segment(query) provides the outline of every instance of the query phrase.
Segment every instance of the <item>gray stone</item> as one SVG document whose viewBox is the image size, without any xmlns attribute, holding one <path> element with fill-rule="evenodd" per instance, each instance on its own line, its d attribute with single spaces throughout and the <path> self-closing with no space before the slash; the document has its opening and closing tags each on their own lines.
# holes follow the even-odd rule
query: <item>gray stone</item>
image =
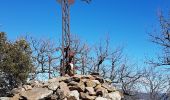
<svg viewBox="0 0 170 100">
<path fill-rule="evenodd" d="M 31 90 L 33 88 L 29 85 L 23 85 L 23 87 L 27 92 L 27 90 Z"/>
<path fill-rule="evenodd" d="M 107 98 L 99 97 L 98 97 L 94 100 L 109 100 Z"/>
<path fill-rule="evenodd" d="M 53 91 L 49 90 L 46 88 L 33 88 L 32 90 L 24 91 L 26 92 L 21 92 L 21 96 L 29 100 L 34 100 L 45 99 L 43 98 L 47 97 L 53 93 Z"/>
<path fill-rule="evenodd" d="M 68 86 L 77 86 L 79 84 L 77 82 L 73 81 L 72 80 L 69 84 L 68 82 Z"/>
<path fill-rule="evenodd" d="M 74 86 L 70 86 L 69 88 L 71 91 L 76 90 L 79 92 L 84 92 L 85 90 L 85 86 L 83 82 L 82 82 L 78 83 L 78 84 Z"/>
<path fill-rule="evenodd" d="M 96 82 L 96 85 L 102 84 L 97 80 L 92 80 L 95 84 Z"/>
<path fill-rule="evenodd" d="M 70 91 L 66 83 L 62 82 L 60 82 L 60 90 L 63 91 L 65 97 L 69 95 Z"/>
<path fill-rule="evenodd" d="M 97 94 L 95 92 L 93 88 L 94 87 L 86 87 L 86 91 L 90 94 L 89 95 L 93 96 Z"/>
<path fill-rule="evenodd" d="M 59 86 L 59 82 L 57 81 L 54 82 L 49 84 L 48 89 L 53 90 L 53 91 L 57 89 Z"/>
<path fill-rule="evenodd" d="M 44 85 L 38 81 L 30 81 L 31 83 L 29 84 L 33 87 L 37 87 L 35 88 L 41 87 Z"/>
<path fill-rule="evenodd" d="M 10 98 L 8 97 L 0 97 L 0 100 L 10 100 Z"/>
<path fill-rule="evenodd" d="M 69 100 L 79 100 L 79 92 L 76 90 L 73 91 L 72 90 L 67 98 Z"/>
<path fill-rule="evenodd" d="M 85 81 L 87 82 L 85 83 L 87 87 L 95 87 L 96 85 L 96 83 L 91 80 L 87 80 L 89 81 Z"/>
<path fill-rule="evenodd" d="M 60 90 L 62 89 L 57 89 L 56 96 L 57 94 L 58 98 L 57 100 L 63 100 L 65 98 L 64 91 Z"/>
<path fill-rule="evenodd" d="M 80 98 L 83 100 L 93 100 L 97 97 L 95 96 L 89 96 L 88 94 L 81 92 L 80 94 Z"/>
<path fill-rule="evenodd" d="M 13 94 L 15 94 L 25 91 L 25 89 L 21 87 L 20 88 L 16 88 L 12 89 L 10 93 Z"/>
<path fill-rule="evenodd" d="M 80 77 L 74 76 L 73 77 L 73 81 L 78 82 L 80 82 Z"/>
<path fill-rule="evenodd" d="M 50 100 L 57 100 L 58 98 L 58 96 L 54 94 L 53 93 L 50 97 Z"/>
<path fill-rule="evenodd" d="M 109 99 L 114 100 L 121 100 L 122 96 L 120 92 L 118 91 L 114 91 L 116 92 L 108 93 L 106 97 Z"/>
<path fill-rule="evenodd" d="M 107 83 L 103 83 L 105 84 L 102 84 L 102 88 L 103 87 L 108 90 L 109 93 L 112 92 L 116 91 L 116 88 L 113 86 L 107 84 Z"/>
</svg>

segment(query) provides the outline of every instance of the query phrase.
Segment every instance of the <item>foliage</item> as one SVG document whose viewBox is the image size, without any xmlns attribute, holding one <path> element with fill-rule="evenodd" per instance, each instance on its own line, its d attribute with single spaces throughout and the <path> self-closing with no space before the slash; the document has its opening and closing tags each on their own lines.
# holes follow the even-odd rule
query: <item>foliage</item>
<svg viewBox="0 0 170 100">
<path fill-rule="evenodd" d="M 25 83 L 28 77 L 30 72 L 33 67 L 32 65 L 32 61 L 30 57 L 31 55 L 31 50 L 28 44 L 24 39 L 20 39 L 14 42 L 10 42 L 8 41 L 5 33 L 4 32 L 0 32 L 0 66 L 0 80 L 4 82 L 1 82 L 1 87 L 6 88 L 6 90 L 10 90 L 15 87 L 19 86 L 20 84 Z"/>
</svg>

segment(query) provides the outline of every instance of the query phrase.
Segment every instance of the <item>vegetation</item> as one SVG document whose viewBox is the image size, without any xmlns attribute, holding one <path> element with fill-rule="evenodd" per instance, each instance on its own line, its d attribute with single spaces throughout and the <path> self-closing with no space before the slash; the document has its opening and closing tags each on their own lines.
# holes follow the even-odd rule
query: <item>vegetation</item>
<svg viewBox="0 0 170 100">
<path fill-rule="evenodd" d="M 92 72 L 98 72 L 103 77 L 110 80 L 116 86 L 124 93 L 125 99 L 129 100 L 133 100 L 137 99 L 139 94 L 144 90 L 148 93 L 150 100 L 163 100 L 167 98 L 170 93 L 170 78 L 169 73 L 162 72 L 154 66 L 165 66 L 169 68 L 170 64 L 170 19 L 165 18 L 161 13 L 159 17 L 160 27 L 160 32 L 153 32 L 149 35 L 151 41 L 161 47 L 164 53 L 157 57 L 157 60 L 148 60 L 149 67 L 141 69 L 138 68 L 136 64 L 129 63 L 129 59 L 125 57 L 122 46 L 113 49 L 110 45 L 108 37 L 102 42 L 94 46 L 90 46 L 85 43 L 81 42 L 79 38 L 72 36 L 71 39 L 71 50 L 73 50 L 75 54 L 74 64 L 78 73 L 80 73 L 84 75 L 88 74 Z M 5 32 L 0 32 L 0 96 L 6 95 L 10 90 L 23 84 L 29 79 L 37 79 L 41 80 L 43 75 L 47 80 L 60 74 L 60 62 L 62 53 L 61 52 L 61 45 L 56 46 L 52 41 L 43 39 L 40 40 L 30 37 L 23 39 L 19 39 L 13 42 L 9 41 L 6 36 Z M 89 0 L 83 0 L 87 2 Z M 144 88 L 142 91 L 141 87 Z M 40 75 L 40 78 L 37 77 Z"/>
<path fill-rule="evenodd" d="M 5 33 L 3 32 L 1 32 L 0 35 L 0 82 L 1 80 L 0 84 L 1 88 L 0 92 L 3 93 L 7 92 L 15 87 L 16 87 L 26 82 L 27 79 L 33 67 L 32 65 L 32 61 L 30 55 L 31 57 L 31 49 L 28 44 L 24 39 L 20 39 L 16 41 L 13 43 L 8 41 Z"/>
</svg>

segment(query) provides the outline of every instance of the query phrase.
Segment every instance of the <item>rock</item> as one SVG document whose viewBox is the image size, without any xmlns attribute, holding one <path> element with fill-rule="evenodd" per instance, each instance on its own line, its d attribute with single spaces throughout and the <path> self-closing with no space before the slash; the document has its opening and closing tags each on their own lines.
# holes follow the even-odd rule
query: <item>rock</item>
<svg viewBox="0 0 170 100">
<path fill-rule="evenodd" d="M 29 81 L 32 83 L 28 83 L 33 87 L 38 87 L 36 88 L 41 87 L 44 85 L 38 81 Z"/>
<path fill-rule="evenodd" d="M 96 94 L 93 87 L 86 87 L 86 91 L 90 94 L 88 95 L 94 96 Z"/>
<path fill-rule="evenodd" d="M 80 77 L 73 76 L 73 81 L 78 82 L 80 82 Z"/>
<path fill-rule="evenodd" d="M 78 84 L 78 82 L 72 81 L 69 83 L 68 82 L 68 86 L 77 86 Z"/>
<path fill-rule="evenodd" d="M 23 87 L 27 92 L 27 90 L 31 90 L 33 88 L 29 85 L 23 85 Z"/>
<path fill-rule="evenodd" d="M 53 91 L 57 89 L 59 86 L 59 82 L 57 81 L 54 82 L 49 84 L 48 89 L 53 90 Z"/>
<path fill-rule="evenodd" d="M 65 83 L 69 83 L 74 80 L 73 79 L 73 78 L 67 78 L 69 79 L 65 79 L 64 81 Z"/>
<path fill-rule="evenodd" d="M 60 77 L 59 78 L 59 82 L 65 81 L 66 80 L 70 78 L 71 77 L 67 77 L 64 76 Z"/>
<path fill-rule="evenodd" d="M 0 97 L 0 100 L 10 100 L 10 98 L 8 97 Z"/>
<path fill-rule="evenodd" d="M 118 91 L 113 92 L 106 95 L 108 96 L 105 96 L 109 99 L 114 100 L 121 100 L 122 97 L 120 92 Z"/>
<path fill-rule="evenodd" d="M 112 82 L 110 79 L 106 79 L 106 81 L 105 79 L 106 83 L 108 83 L 110 86 Z"/>
<path fill-rule="evenodd" d="M 85 82 L 87 88 L 88 87 L 95 87 L 96 85 L 96 83 L 91 80 Z"/>
<path fill-rule="evenodd" d="M 91 80 L 95 83 L 97 84 L 95 85 L 99 85 L 101 83 L 97 80 Z"/>
<path fill-rule="evenodd" d="M 105 97 L 108 92 L 105 88 L 101 87 L 101 85 L 97 85 L 95 88 L 96 94 L 96 96 L 101 96 Z"/>
<path fill-rule="evenodd" d="M 25 91 L 25 89 L 21 87 L 17 88 L 12 89 L 10 93 L 13 94 L 17 94 L 21 92 Z"/>
<path fill-rule="evenodd" d="M 60 90 L 62 89 L 57 89 L 56 96 L 57 94 L 58 98 L 57 100 L 63 100 L 65 98 L 64 91 Z"/>
<path fill-rule="evenodd" d="M 108 83 L 104 83 L 103 85 L 102 83 L 102 87 L 103 87 L 108 90 L 109 93 L 112 92 L 116 91 L 116 88 L 112 86 L 107 84 Z"/>
<path fill-rule="evenodd" d="M 82 76 L 81 79 L 86 79 L 95 80 L 95 78 L 91 75 L 84 75 L 86 76 Z"/>
<path fill-rule="evenodd" d="M 83 82 L 82 82 L 78 83 L 78 84 L 74 86 L 70 86 L 69 88 L 71 91 L 76 90 L 79 92 L 84 92 L 85 90 L 85 86 Z"/>
<path fill-rule="evenodd" d="M 20 96 L 28 100 L 36 100 L 43 99 L 47 97 L 53 93 L 53 91 L 49 90 L 46 88 L 32 88 L 34 89 L 23 92 L 19 95 L 22 95 Z"/>
<path fill-rule="evenodd" d="M 95 78 L 95 79 L 99 81 L 101 84 L 106 82 L 104 80 L 104 79 L 98 76 Z"/>
<path fill-rule="evenodd" d="M 42 87 L 44 88 L 48 88 L 48 87 L 50 83 L 46 82 L 44 82 Z"/>
<path fill-rule="evenodd" d="M 99 76 L 99 73 L 97 72 L 93 72 L 89 75 L 94 75 Z"/>
<path fill-rule="evenodd" d="M 50 100 L 57 100 L 58 98 L 58 96 L 54 94 L 53 93 L 50 97 Z"/>
<path fill-rule="evenodd" d="M 117 89 L 111 85 L 110 86 L 110 81 L 104 79 L 97 75 L 76 75 L 74 76 L 69 76 L 57 77 L 44 82 L 36 81 L 31 81 L 26 85 L 21 86 L 23 87 L 13 89 L 11 92 L 14 94 L 9 95 L 14 97 L 10 97 L 10 100 L 53 100 L 120 100 L 122 96 L 123 97 L 121 93 L 115 90 Z M 5 100 L 6 99 L 8 100 L 8 98 L 1 98 L 0 100 L 3 99 Z"/>
<path fill-rule="evenodd" d="M 80 94 L 80 98 L 83 100 L 93 100 L 97 97 L 95 96 L 89 96 L 88 94 L 81 92 Z"/>
<path fill-rule="evenodd" d="M 61 92 L 62 90 L 65 97 L 69 95 L 70 91 L 66 83 L 62 82 L 60 82 L 59 85 Z"/>
<path fill-rule="evenodd" d="M 67 98 L 69 100 L 79 100 L 79 92 L 76 90 L 73 91 L 72 90 Z"/>
<path fill-rule="evenodd" d="M 99 97 L 98 97 L 94 100 L 109 100 L 107 98 Z"/>
<path fill-rule="evenodd" d="M 12 100 L 23 100 L 22 96 L 21 98 L 20 95 L 21 94 L 16 94 L 11 98 L 9 99 Z M 1 99 L 0 98 L 0 100 L 1 100 Z"/>
</svg>

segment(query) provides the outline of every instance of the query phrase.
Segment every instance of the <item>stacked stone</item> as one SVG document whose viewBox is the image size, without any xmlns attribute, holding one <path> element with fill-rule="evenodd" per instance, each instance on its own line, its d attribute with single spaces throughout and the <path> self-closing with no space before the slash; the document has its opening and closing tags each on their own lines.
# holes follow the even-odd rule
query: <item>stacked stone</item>
<svg viewBox="0 0 170 100">
<path fill-rule="evenodd" d="M 12 97 L 4 98 L 6 97 L 1 97 L 0 100 L 43 100 L 121 100 L 122 96 L 123 97 L 121 93 L 119 91 L 118 92 L 114 86 L 112 86 L 110 81 L 107 81 L 97 75 L 74 75 L 76 76 L 68 77 L 70 76 L 64 77 L 59 77 L 51 79 L 46 82 L 42 82 L 34 81 L 27 83 L 29 84 L 24 85 L 20 88 L 16 88 L 11 91 Z"/>
</svg>

